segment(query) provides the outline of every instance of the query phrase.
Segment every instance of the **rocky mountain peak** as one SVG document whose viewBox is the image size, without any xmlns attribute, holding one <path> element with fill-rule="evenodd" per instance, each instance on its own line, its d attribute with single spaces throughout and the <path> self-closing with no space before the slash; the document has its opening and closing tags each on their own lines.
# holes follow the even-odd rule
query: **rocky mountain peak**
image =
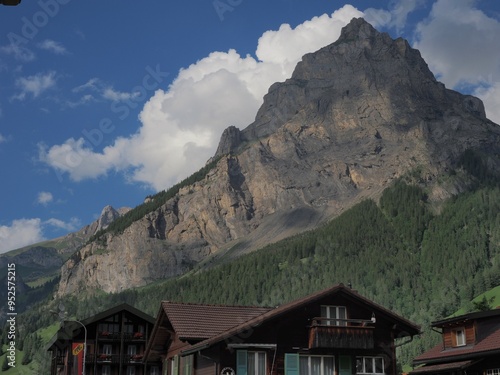
<svg viewBox="0 0 500 375">
<path fill-rule="evenodd" d="M 500 127 L 485 118 L 483 103 L 477 98 L 450 90 L 437 81 L 418 51 L 401 38 L 395 39 L 376 30 L 363 19 L 353 19 L 343 30 L 337 41 L 313 53 L 306 54 L 297 65 L 291 77 L 270 87 L 253 123 L 241 131 L 233 126 L 224 131 L 216 155 L 217 164 L 203 179 L 183 188 L 163 205 L 134 222 L 121 233 L 107 233 L 97 241 L 82 248 L 62 269 L 59 295 L 78 292 L 83 286 L 112 292 L 179 275 L 212 256 L 236 256 L 317 226 L 367 197 L 376 199 L 396 179 L 418 172 L 420 183 L 427 185 L 430 200 L 443 199 L 457 193 L 467 185 L 465 173 L 449 173 L 460 168 L 461 157 L 466 150 L 475 150 L 485 157 L 490 168 L 500 172 Z M 109 208 L 103 215 L 103 226 L 114 213 Z"/>
<path fill-rule="evenodd" d="M 101 229 L 106 229 L 109 225 L 113 221 L 120 216 L 121 216 L 119 212 L 109 205 L 108 205 L 103 208 L 103 209 L 97 221 L 97 226 L 96 231 L 103 230 Z"/>
</svg>

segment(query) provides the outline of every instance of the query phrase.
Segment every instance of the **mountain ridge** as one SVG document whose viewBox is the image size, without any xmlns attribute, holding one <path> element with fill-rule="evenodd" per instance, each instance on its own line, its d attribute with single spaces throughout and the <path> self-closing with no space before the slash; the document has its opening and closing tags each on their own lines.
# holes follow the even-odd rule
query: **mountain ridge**
<svg viewBox="0 0 500 375">
<path fill-rule="evenodd" d="M 500 171 L 499 148 L 500 128 L 486 118 L 482 102 L 477 98 L 450 90 L 436 80 L 418 51 L 410 47 L 407 41 L 377 31 L 363 19 L 353 19 L 343 30 L 337 41 L 313 53 L 305 55 L 289 80 L 271 85 L 253 123 L 243 130 L 232 127 L 225 129 L 213 160 L 215 165 L 200 180 L 179 189 L 175 196 L 131 224 L 120 233 L 104 233 L 78 251 L 62 268 L 58 296 L 95 289 L 114 292 L 183 274 L 205 260 L 223 254 L 239 255 L 308 229 L 313 229 L 365 198 L 377 198 L 394 180 L 419 170 L 418 182 L 427 186 L 430 200 L 439 201 L 465 190 L 470 178 L 466 173 L 455 173 L 460 168 L 460 159 L 466 150 L 473 149 L 484 157 L 492 171 Z"/>
</svg>

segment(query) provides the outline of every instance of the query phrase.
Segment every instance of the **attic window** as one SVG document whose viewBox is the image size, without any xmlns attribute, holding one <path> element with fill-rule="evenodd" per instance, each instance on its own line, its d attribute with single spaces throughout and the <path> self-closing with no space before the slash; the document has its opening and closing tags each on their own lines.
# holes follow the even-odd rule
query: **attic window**
<svg viewBox="0 0 500 375">
<path fill-rule="evenodd" d="M 454 345 L 452 346 L 462 346 L 466 345 L 466 338 L 465 329 L 463 328 L 458 328 L 453 331 Z"/>
</svg>

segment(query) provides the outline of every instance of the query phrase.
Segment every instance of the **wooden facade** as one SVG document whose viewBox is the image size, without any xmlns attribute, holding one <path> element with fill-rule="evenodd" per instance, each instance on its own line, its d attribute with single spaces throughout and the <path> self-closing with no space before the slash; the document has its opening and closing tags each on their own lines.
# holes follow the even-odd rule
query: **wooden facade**
<svg viewBox="0 0 500 375">
<path fill-rule="evenodd" d="M 50 342 L 48 349 L 51 353 L 51 375 L 80 375 L 84 369 L 86 375 L 161 375 L 161 362 L 145 364 L 143 360 L 145 351 L 154 323 L 154 318 L 128 305 L 123 304 L 103 312 L 80 322 L 74 321 L 66 321 Z M 86 351 L 83 350 L 86 338 Z"/>
<path fill-rule="evenodd" d="M 431 323 L 434 330 L 441 330 L 442 342 L 438 345 L 414 359 L 413 363 L 415 368 L 409 375 L 500 375 L 500 309 L 490 311 L 471 313 Z"/>
<path fill-rule="evenodd" d="M 161 307 L 145 356 L 147 360 L 163 361 L 164 375 L 377 375 L 396 375 L 395 337 L 411 337 L 420 333 L 419 327 L 361 296 L 355 291 L 341 284 L 279 307 L 265 310 L 249 319 L 240 319 L 236 325 L 211 334 L 206 337 L 196 337 L 197 324 L 203 326 L 206 321 L 218 324 L 218 317 L 211 311 L 212 307 L 206 305 L 206 312 L 200 311 L 200 315 L 182 325 L 177 322 L 176 312 L 166 304 Z"/>
</svg>

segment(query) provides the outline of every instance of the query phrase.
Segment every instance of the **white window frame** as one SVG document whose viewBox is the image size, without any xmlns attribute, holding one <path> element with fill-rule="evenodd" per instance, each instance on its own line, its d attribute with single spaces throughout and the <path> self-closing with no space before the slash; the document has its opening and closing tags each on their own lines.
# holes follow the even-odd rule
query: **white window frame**
<svg viewBox="0 0 500 375">
<path fill-rule="evenodd" d="M 487 369 L 486 371 L 486 375 L 500 375 L 500 368 L 497 368 L 493 369 Z"/>
<path fill-rule="evenodd" d="M 364 356 L 362 357 L 356 357 L 356 374 L 363 374 L 378 375 L 385 374 L 385 362 L 383 357 L 379 356 L 367 357 L 369 356 Z M 376 372 L 376 367 L 377 369 L 376 362 L 378 360 L 380 360 L 382 365 L 381 368 L 382 368 L 382 372 Z M 372 371 L 367 373 L 366 369 L 367 365 L 366 367 L 367 362 L 371 362 Z M 358 373 L 358 361 L 361 360 L 362 362 L 362 371 Z"/>
<path fill-rule="evenodd" d="M 101 369 L 101 374 L 104 375 L 111 375 L 111 366 L 109 365 L 103 365 Z"/>
<path fill-rule="evenodd" d="M 127 350 L 127 355 L 128 355 L 132 356 L 137 354 L 137 345 L 128 345 Z"/>
<path fill-rule="evenodd" d="M 112 355 L 113 349 L 112 345 L 110 344 L 104 344 L 103 346 L 103 350 L 101 354 Z"/>
<path fill-rule="evenodd" d="M 329 319 L 347 319 L 347 310 L 346 306 L 324 305 L 321 306 L 321 311 L 322 317 Z M 326 325 L 346 326 L 348 322 L 344 321 L 336 321 L 326 320 Z M 324 311 L 326 312 L 326 316 L 322 316 Z M 341 310 L 343 313 L 343 317 L 341 317 Z"/>
<path fill-rule="evenodd" d="M 267 369 L 267 355 L 265 351 L 248 351 L 247 354 L 247 375 L 266 375 Z M 261 374 L 259 371 L 259 359 L 262 355 L 264 358 L 264 372 Z M 250 368 L 251 356 L 253 356 L 254 366 L 255 371 L 251 373 Z"/>
<path fill-rule="evenodd" d="M 466 345 L 466 333 L 465 328 L 462 327 L 454 330 L 453 333 L 455 335 L 455 339 L 456 345 L 457 347 Z"/>
<path fill-rule="evenodd" d="M 160 375 L 159 368 L 158 366 L 151 366 L 149 371 L 149 375 Z"/>
<path fill-rule="evenodd" d="M 134 366 L 127 366 L 126 371 L 126 375 L 136 375 L 136 367 Z"/>
<path fill-rule="evenodd" d="M 321 363 L 320 368 L 321 374 L 319 375 L 331 375 L 335 374 L 335 357 L 330 355 L 299 355 L 299 370 L 301 367 L 301 359 L 307 358 L 308 360 L 308 369 L 307 374 L 300 374 L 302 375 L 311 375 L 311 359 L 314 358 L 321 358 Z M 331 359 L 333 364 L 333 369 L 332 367 L 333 374 L 325 374 L 325 365 L 324 361 L 326 357 L 327 358 Z M 300 373 L 300 369 L 299 372 Z"/>
</svg>

